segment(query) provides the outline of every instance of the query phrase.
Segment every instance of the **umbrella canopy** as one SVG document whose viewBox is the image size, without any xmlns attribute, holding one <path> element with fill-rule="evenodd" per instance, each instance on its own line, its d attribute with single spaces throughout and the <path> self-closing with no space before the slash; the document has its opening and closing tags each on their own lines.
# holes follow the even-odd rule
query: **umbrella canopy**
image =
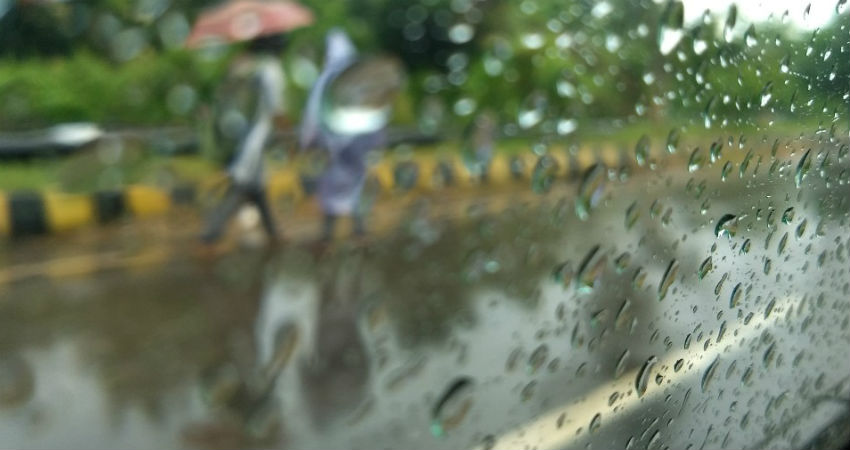
<svg viewBox="0 0 850 450">
<path fill-rule="evenodd" d="M 285 32 L 311 24 L 314 19 L 312 12 L 305 7 L 294 2 L 283 1 L 235 0 L 202 13 L 196 22 L 191 33 L 186 42 L 187 47 L 196 48 L 206 45 L 244 41 L 250 40 L 261 36 Z"/>
</svg>

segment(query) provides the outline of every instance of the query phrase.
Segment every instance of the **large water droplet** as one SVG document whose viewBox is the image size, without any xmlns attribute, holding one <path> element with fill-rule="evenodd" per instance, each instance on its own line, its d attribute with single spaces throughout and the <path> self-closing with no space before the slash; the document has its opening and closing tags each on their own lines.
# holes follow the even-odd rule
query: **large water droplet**
<svg viewBox="0 0 850 450">
<path fill-rule="evenodd" d="M 553 276 L 556 282 L 562 285 L 563 288 L 567 288 L 572 281 L 574 273 L 573 268 L 571 262 L 567 261 L 557 266 L 553 272 Z"/>
<path fill-rule="evenodd" d="M 767 105 L 770 101 L 772 97 L 773 82 L 769 80 L 765 85 L 760 94 L 760 105 L 763 107 Z"/>
<path fill-rule="evenodd" d="M 722 158 L 723 143 L 716 141 L 711 144 L 709 151 L 710 163 L 714 163 L 718 161 Z"/>
<path fill-rule="evenodd" d="M 648 159 L 650 151 L 650 141 L 648 136 L 645 134 L 641 136 L 641 137 L 637 143 L 635 149 L 635 155 L 636 161 L 639 166 L 644 166 Z"/>
<path fill-rule="evenodd" d="M 630 352 L 627 348 L 621 355 L 619 359 L 615 368 L 615 378 L 622 376 L 626 369 L 628 364 L 628 360 L 630 355 Z"/>
<path fill-rule="evenodd" d="M 677 274 L 679 267 L 679 263 L 674 258 L 669 264 L 659 284 L 658 291 L 658 299 L 663 300 L 666 296 L 669 288 L 673 283 Z"/>
<path fill-rule="evenodd" d="M 714 232 L 717 237 L 721 237 L 726 236 L 731 238 L 735 236 L 737 232 L 738 221 L 735 215 L 731 214 L 724 214 L 718 221 L 715 228 Z"/>
<path fill-rule="evenodd" d="M 403 69 L 396 59 L 385 57 L 375 57 L 352 65 L 337 77 L 328 88 L 327 100 L 322 106 L 322 121 L 334 132 L 345 135 L 374 132 L 385 127 L 391 116 L 393 102 L 403 83 Z"/>
<path fill-rule="evenodd" d="M 741 283 L 737 283 L 734 287 L 730 296 L 729 305 L 730 308 L 734 308 L 738 306 L 740 302 L 740 298 L 743 291 Z"/>
<path fill-rule="evenodd" d="M 529 358 L 528 363 L 528 374 L 535 374 L 542 365 L 548 360 L 549 352 L 548 346 L 544 344 L 541 344 L 533 351 Z"/>
<path fill-rule="evenodd" d="M 631 254 L 628 252 L 623 252 L 616 258 L 615 258 L 614 262 L 617 273 L 622 273 L 628 266 L 631 260 Z"/>
<path fill-rule="evenodd" d="M 548 100 L 545 94 L 539 91 L 535 91 L 525 98 L 520 107 L 517 120 L 519 125 L 522 129 L 529 129 L 539 124 L 544 119 L 545 111 L 548 105 Z"/>
<path fill-rule="evenodd" d="M 719 364 L 719 358 L 715 358 L 715 359 L 708 367 L 703 374 L 701 381 L 701 388 L 702 392 L 706 392 L 708 389 L 713 378 L 717 368 Z"/>
<path fill-rule="evenodd" d="M 600 250 L 600 246 L 596 244 L 588 253 L 585 257 L 579 269 L 577 280 L 577 290 L 580 292 L 590 292 L 598 285 L 605 268 L 606 259 Z"/>
<path fill-rule="evenodd" d="M 795 212 L 794 207 L 788 207 L 783 213 L 781 220 L 784 224 L 789 224 L 794 221 Z"/>
<path fill-rule="evenodd" d="M 589 425 L 589 431 L 590 433 L 594 433 L 600 428 L 601 424 L 601 413 L 596 413 L 598 414 L 595 414 L 591 421 Z"/>
<path fill-rule="evenodd" d="M 688 172 L 694 172 L 700 169 L 703 165 L 705 161 L 705 158 L 699 146 L 692 151 L 688 164 Z"/>
<path fill-rule="evenodd" d="M 635 381 L 635 387 L 637 394 L 639 397 L 644 395 L 646 391 L 653 367 L 658 362 L 658 358 L 655 356 L 651 356 L 644 364 L 640 370 Z"/>
<path fill-rule="evenodd" d="M 784 251 L 788 241 L 789 233 L 785 232 L 779 242 L 777 249 L 777 253 L 778 255 L 782 255 Z"/>
<path fill-rule="evenodd" d="M 535 193 L 542 194 L 549 192 L 556 178 L 558 169 L 558 161 L 549 155 L 542 155 L 538 160 L 532 172 L 531 185 L 532 183 L 532 189 Z"/>
<path fill-rule="evenodd" d="M 703 279 L 713 268 L 711 255 L 701 263 L 699 267 L 697 272 L 699 279 Z"/>
<path fill-rule="evenodd" d="M 666 148 L 669 154 L 673 154 L 677 152 L 679 144 L 680 138 L 680 134 L 677 129 L 673 129 L 669 132 L 666 143 Z"/>
<path fill-rule="evenodd" d="M 662 14 L 659 26 L 657 40 L 661 54 L 667 55 L 677 46 L 684 34 L 682 28 L 683 24 L 684 10 L 682 2 L 678 0 L 669 0 Z"/>
<path fill-rule="evenodd" d="M 754 47 L 758 43 L 756 35 L 756 32 L 754 24 L 751 24 L 745 32 L 744 36 L 745 44 L 749 47 Z"/>
<path fill-rule="evenodd" d="M 626 210 L 625 221 L 625 225 L 626 229 L 630 229 L 636 222 L 640 218 L 640 213 L 637 202 L 635 200 Z"/>
<path fill-rule="evenodd" d="M 443 436 L 449 431 L 459 426 L 463 421 L 467 415 L 473 404 L 474 384 L 473 379 L 466 377 L 460 377 L 453 381 L 449 386 L 436 404 L 432 412 L 431 432 L 436 436 Z"/>
<path fill-rule="evenodd" d="M 724 182 L 727 180 L 729 174 L 732 170 L 733 166 L 731 162 L 732 161 L 727 161 L 724 165 L 721 171 L 721 181 Z"/>
<path fill-rule="evenodd" d="M 634 277 L 633 275 L 632 284 L 635 289 L 642 289 L 644 285 L 647 275 L 647 271 L 640 266 L 636 271 Z"/>
<path fill-rule="evenodd" d="M 725 22 L 723 32 L 724 40 L 728 43 L 732 41 L 733 35 L 733 30 L 735 26 L 737 19 L 737 6 L 733 3 L 729 8 L 727 14 L 727 18 Z"/>
<path fill-rule="evenodd" d="M 521 400 L 526 401 L 530 400 L 534 395 L 536 391 L 537 385 L 537 380 L 532 380 L 524 386 L 520 393 Z"/>
<path fill-rule="evenodd" d="M 795 176 L 795 183 L 797 188 L 801 187 L 802 182 L 805 178 L 809 171 L 811 167 L 811 162 L 810 155 L 812 150 L 808 149 L 799 162 L 796 169 Z"/>
<path fill-rule="evenodd" d="M 788 73 L 790 70 L 790 57 L 791 56 L 787 55 L 781 59 L 780 64 L 780 71 L 783 73 Z"/>
<path fill-rule="evenodd" d="M 582 220 L 586 220 L 590 214 L 598 205 L 602 199 L 605 190 L 606 182 L 606 170 L 604 164 L 598 163 L 588 168 L 584 174 L 578 189 L 578 195 L 576 199 L 576 214 Z"/>
</svg>

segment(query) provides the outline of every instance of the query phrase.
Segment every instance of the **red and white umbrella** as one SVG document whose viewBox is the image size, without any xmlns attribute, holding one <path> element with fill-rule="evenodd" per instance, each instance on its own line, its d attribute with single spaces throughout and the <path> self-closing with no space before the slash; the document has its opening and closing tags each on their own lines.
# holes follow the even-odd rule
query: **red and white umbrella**
<svg viewBox="0 0 850 450">
<path fill-rule="evenodd" d="M 236 0 L 202 13 L 196 22 L 186 42 L 186 46 L 192 48 L 202 47 L 206 45 L 246 41 L 262 36 L 285 32 L 311 24 L 314 19 L 312 12 L 302 5 L 289 1 Z"/>
</svg>

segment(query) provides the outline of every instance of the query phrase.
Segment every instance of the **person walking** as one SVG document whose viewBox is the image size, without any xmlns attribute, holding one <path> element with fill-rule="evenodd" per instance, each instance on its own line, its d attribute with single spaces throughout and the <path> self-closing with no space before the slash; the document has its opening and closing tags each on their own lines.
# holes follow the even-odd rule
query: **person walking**
<svg viewBox="0 0 850 450">
<path fill-rule="evenodd" d="M 332 238 L 336 222 L 340 216 L 352 217 L 355 235 L 365 234 L 364 213 L 359 207 L 361 193 L 366 179 L 367 169 L 367 157 L 370 151 L 382 148 L 386 142 L 385 126 L 389 117 L 390 103 L 398 86 L 398 69 L 392 64 L 386 64 L 380 60 L 364 62 L 358 59 L 357 51 L 346 33 L 339 29 L 332 29 L 326 37 L 326 53 L 322 71 L 309 95 L 300 131 L 300 146 L 302 150 L 317 147 L 326 150 L 328 161 L 325 169 L 318 181 L 317 194 L 323 217 L 321 240 L 326 242 Z M 342 92 L 343 99 L 334 98 L 334 89 Z M 342 79 L 345 73 L 354 74 L 348 79 Z M 389 83 L 383 83 L 384 75 L 388 75 Z M 355 104 L 344 104 L 354 98 Z"/>
<path fill-rule="evenodd" d="M 214 43 L 218 45 L 222 43 L 247 42 L 247 58 L 238 59 L 231 72 L 239 72 L 247 66 L 249 89 L 255 100 L 253 111 L 239 113 L 252 114 L 245 125 L 238 127 L 235 154 L 227 169 L 229 185 L 224 196 L 208 217 L 201 238 L 204 242 L 211 243 L 218 240 L 232 215 L 246 202 L 254 204 L 258 209 L 264 228 L 272 241 L 277 240 L 277 232 L 266 194 L 264 172 L 263 152 L 274 130 L 274 118 L 283 111 L 284 76 L 279 57 L 286 45 L 287 37 L 285 33 L 313 22 L 312 12 L 295 2 L 287 1 L 234 0 L 208 10 L 200 16 L 186 42 L 187 47 L 199 48 Z"/>
</svg>

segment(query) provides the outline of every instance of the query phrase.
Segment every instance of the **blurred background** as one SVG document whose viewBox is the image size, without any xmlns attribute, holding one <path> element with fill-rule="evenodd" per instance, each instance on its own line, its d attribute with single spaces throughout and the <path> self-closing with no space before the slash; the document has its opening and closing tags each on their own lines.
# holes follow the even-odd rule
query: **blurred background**
<svg viewBox="0 0 850 450">
<path fill-rule="evenodd" d="M 207 214 L 222 202 L 226 167 L 234 160 L 238 145 L 221 134 L 227 124 L 250 122 L 257 99 L 242 99 L 239 85 L 230 81 L 251 44 L 218 42 L 190 49 L 186 41 L 203 15 L 221 4 L 195 0 L 0 0 L 0 446 L 26 448 L 845 448 L 850 440 L 850 264 L 850 5 L 847 1 L 623 0 L 301 0 L 313 22 L 286 33 L 286 46 L 275 54 L 282 75 L 282 106 L 262 155 L 268 174 L 264 185 L 281 241 L 265 238 L 256 206 L 241 206 L 221 242 L 208 246 L 199 240 Z M 321 180 L 333 173 L 333 152 L 301 151 L 298 142 L 310 92 L 325 68 L 326 35 L 344 29 L 364 60 L 385 58 L 398 68 L 384 143 L 359 156 L 367 172 L 354 215 L 366 221 L 361 234 L 356 217 L 322 240 Z M 334 89 L 356 98 L 367 71 L 340 78 Z"/>
</svg>

